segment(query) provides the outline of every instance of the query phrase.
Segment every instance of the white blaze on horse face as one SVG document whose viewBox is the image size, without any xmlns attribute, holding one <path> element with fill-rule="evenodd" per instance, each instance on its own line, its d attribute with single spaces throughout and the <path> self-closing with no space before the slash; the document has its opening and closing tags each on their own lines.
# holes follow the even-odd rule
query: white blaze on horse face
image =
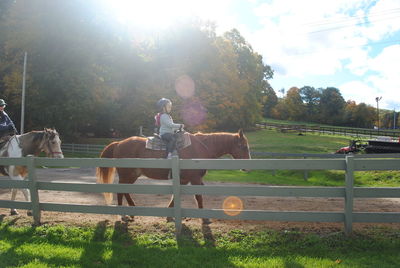
<svg viewBox="0 0 400 268">
<path fill-rule="evenodd" d="M 249 150 L 249 146 L 247 143 L 247 147 L 248 157 L 247 159 L 251 159 L 250 148 Z"/>
<path fill-rule="evenodd" d="M 50 142 L 51 150 L 52 152 L 50 156 L 56 158 L 64 158 L 61 148 L 61 141 L 59 137 L 59 135 L 55 135 L 54 139 L 51 141 Z"/>
</svg>

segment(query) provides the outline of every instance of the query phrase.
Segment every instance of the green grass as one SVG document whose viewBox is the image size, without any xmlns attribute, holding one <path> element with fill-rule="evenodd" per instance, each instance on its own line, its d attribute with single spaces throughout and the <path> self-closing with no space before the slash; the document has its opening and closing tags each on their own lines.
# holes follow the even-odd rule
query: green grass
<svg viewBox="0 0 400 268">
<path fill-rule="evenodd" d="M 205 181 L 214 182 L 255 183 L 269 185 L 305 186 L 329 186 L 333 187 L 338 186 L 344 186 L 345 182 L 345 176 L 344 171 L 308 171 L 306 180 L 304 171 L 281 170 L 274 172 L 272 171 L 256 170 L 248 172 L 244 172 L 233 170 L 210 170 L 205 177 Z M 355 172 L 355 186 L 360 187 L 400 187 L 400 172 L 396 171 L 369 171 L 367 172 Z"/>
<path fill-rule="evenodd" d="M 246 135 L 249 141 L 251 151 L 286 153 L 333 153 L 340 148 L 349 144 L 350 137 L 328 135 L 312 134 L 306 134 L 301 136 L 296 133 L 283 133 L 273 130 L 258 130 L 260 131 L 248 132 Z"/>
<path fill-rule="evenodd" d="M 132 230 L 120 223 L 110 227 L 104 222 L 99 222 L 96 227 L 67 227 L 63 226 L 15 227 L 13 221 L 0 223 L 0 267 L 397 267 L 400 262 L 400 233 L 392 229 L 375 228 L 347 237 L 341 232 L 325 234 L 305 233 L 294 230 L 278 231 L 266 230 L 255 232 L 236 229 L 226 232 L 211 231 L 199 228 L 183 226 L 183 235 L 176 241 L 173 232 L 173 224 L 157 224 L 158 231 L 145 232 L 138 227 Z"/>
<path fill-rule="evenodd" d="M 322 170 L 324 171 L 308 171 L 306 181 L 304 171 L 282 170 L 272 171 L 260 170 L 256 170 L 245 173 L 240 171 L 232 170 L 210 170 L 205 177 L 205 181 L 224 182 L 251 183 L 257 183 L 271 185 L 310 186 L 344 186 L 344 171 Z M 350 137 L 328 135 L 310 134 L 300 136 L 294 133 L 283 133 L 273 130 L 262 130 L 246 133 L 250 146 L 251 151 L 283 153 L 311 153 L 322 154 L 333 153 L 339 148 L 348 145 Z M 400 173 L 397 171 L 369 171 L 367 172 L 355 172 L 355 185 L 369 187 L 400 187 Z"/>
</svg>

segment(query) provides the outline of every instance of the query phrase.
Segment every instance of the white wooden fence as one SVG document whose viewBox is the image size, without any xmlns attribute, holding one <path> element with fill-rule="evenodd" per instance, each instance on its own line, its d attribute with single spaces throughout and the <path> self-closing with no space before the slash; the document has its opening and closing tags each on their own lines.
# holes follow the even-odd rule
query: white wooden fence
<svg viewBox="0 0 400 268">
<path fill-rule="evenodd" d="M 95 159 L 69 158 L 61 159 L 29 157 L 22 158 L 0 158 L 0 165 L 20 165 L 28 167 L 28 179 L 24 181 L 0 180 L 0 188 L 30 188 L 31 202 L 0 200 L 0 207 L 32 210 L 35 224 L 40 224 L 41 211 L 52 211 L 144 216 L 175 217 L 176 234 L 180 234 L 182 217 L 255 220 L 320 222 L 343 222 L 346 234 L 352 233 L 353 222 L 375 222 L 379 223 L 400 222 L 400 212 L 353 212 L 353 198 L 400 198 L 400 187 L 380 188 L 374 188 L 354 187 L 354 172 L 372 170 L 400 170 L 400 159 L 388 159 L 360 158 L 353 156 L 348 156 L 343 159 L 261 159 L 243 160 L 221 159 L 213 160 L 199 159 L 191 160 L 174 158 L 170 160 L 164 159 Z M 345 187 L 297 187 L 275 186 L 204 186 L 180 185 L 179 173 L 183 169 L 199 169 L 236 170 L 240 169 L 259 170 L 345 170 Z M 271 211 L 249 210 L 237 211 L 238 215 L 230 216 L 221 209 L 199 209 L 181 208 L 181 194 L 194 194 L 236 196 L 258 196 L 343 198 L 345 202 L 344 210 L 340 212 L 334 212 L 314 211 L 310 212 L 298 211 Z M 172 169 L 173 185 L 102 184 L 45 182 L 36 180 L 36 166 L 91 167 L 117 167 L 168 168 Z M 74 191 L 79 192 L 127 192 L 139 194 L 173 194 L 175 200 L 173 208 L 146 207 L 128 207 L 70 204 L 49 203 L 41 202 L 38 190 Z"/>
</svg>

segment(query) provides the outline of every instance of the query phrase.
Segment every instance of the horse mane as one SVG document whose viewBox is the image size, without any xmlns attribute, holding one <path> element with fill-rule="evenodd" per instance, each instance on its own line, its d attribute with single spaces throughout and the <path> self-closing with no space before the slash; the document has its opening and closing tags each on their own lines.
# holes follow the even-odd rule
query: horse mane
<svg viewBox="0 0 400 268">
<path fill-rule="evenodd" d="M 205 133 L 201 132 L 197 132 L 192 135 L 199 136 L 237 136 L 237 133 L 223 132 L 217 132 Z"/>
<path fill-rule="evenodd" d="M 32 131 L 29 133 L 33 135 L 32 139 L 32 143 L 33 142 L 41 141 L 42 140 L 44 135 L 44 131 Z M 27 134 L 29 134 L 28 132 Z"/>
</svg>

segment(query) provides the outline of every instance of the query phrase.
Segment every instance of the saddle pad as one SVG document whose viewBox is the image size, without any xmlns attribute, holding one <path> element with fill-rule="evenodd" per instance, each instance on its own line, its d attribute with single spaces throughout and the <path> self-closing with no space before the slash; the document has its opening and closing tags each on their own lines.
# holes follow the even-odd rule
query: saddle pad
<svg viewBox="0 0 400 268">
<path fill-rule="evenodd" d="M 157 150 L 166 150 L 166 145 L 164 141 L 162 141 L 160 137 L 154 136 L 156 137 L 148 137 L 146 143 L 146 149 Z M 179 150 L 187 147 L 191 145 L 191 143 L 190 136 L 188 132 L 185 132 L 185 133 L 177 135 L 177 149 Z"/>
</svg>

